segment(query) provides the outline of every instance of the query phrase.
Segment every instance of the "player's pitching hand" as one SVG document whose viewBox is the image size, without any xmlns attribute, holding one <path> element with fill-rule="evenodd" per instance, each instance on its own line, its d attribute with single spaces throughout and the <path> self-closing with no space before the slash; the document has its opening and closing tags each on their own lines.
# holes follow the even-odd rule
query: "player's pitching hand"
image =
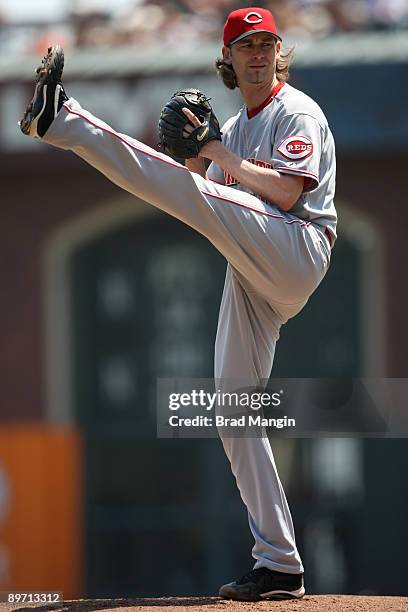
<svg viewBox="0 0 408 612">
<path fill-rule="evenodd" d="M 201 123 L 197 116 L 188 108 L 184 107 L 182 110 L 185 115 L 189 121 L 183 128 L 183 137 L 186 138 L 192 133 L 194 129 L 201 126 Z M 204 157 L 211 160 L 211 150 L 215 145 L 215 147 L 222 146 L 220 141 L 211 141 L 203 146 L 199 153 L 198 157 Z"/>
<path fill-rule="evenodd" d="M 186 138 L 191 134 L 193 130 L 201 125 L 201 123 L 197 116 L 189 109 L 185 107 L 182 110 L 183 112 L 186 116 L 189 121 L 184 127 L 183 132 L 183 137 Z"/>
<path fill-rule="evenodd" d="M 189 134 L 191 134 L 193 130 L 201 125 L 201 123 L 194 113 L 191 112 L 188 108 L 184 107 L 182 110 L 183 112 L 189 120 L 189 123 L 186 123 L 183 129 L 183 136 L 184 138 L 188 138 Z M 193 158 L 194 159 L 198 159 L 198 155 L 197 157 Z"/>
</svg>

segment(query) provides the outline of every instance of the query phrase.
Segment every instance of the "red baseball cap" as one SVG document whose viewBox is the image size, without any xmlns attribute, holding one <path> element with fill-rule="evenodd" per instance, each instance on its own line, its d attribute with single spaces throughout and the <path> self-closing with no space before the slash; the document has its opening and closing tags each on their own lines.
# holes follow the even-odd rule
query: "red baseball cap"
<svg viewBox="0 0 408 612">
<path fill-rule="evenodd" d="M 274 17 L 270 11 L 259 7 L 249 7 L 236 10 L 230 13 L 224 27 L 224 45 L 229 46 L 249 35 L 255 32 L 267 32 L 272 34 L 281 41 L 281 37 L 277 33 Z"/>
</svg>

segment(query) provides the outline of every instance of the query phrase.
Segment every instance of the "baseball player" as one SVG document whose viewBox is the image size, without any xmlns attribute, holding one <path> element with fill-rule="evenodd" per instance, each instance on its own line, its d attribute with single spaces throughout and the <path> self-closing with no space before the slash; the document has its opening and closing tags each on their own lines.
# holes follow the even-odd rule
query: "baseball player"
<svg viewBox="0 0 408 612">
<path fill-rule="evenodd" d="M 60 46 L 50 48 L 39 69 L 34 96 L 19 124 L 24 134 L 40 138 L 54 146 L 73 151 L 123 189 L 179 219 L 205 236 L 225 257 L 228 263 L 215 347 L 215 379 L 220 389 L 228 388 L 228 381 L 244 380 L 259 388 L 270 375 L 280 327 L 301 310 L 326 273 L 336 235 L 336 213 L 333 202 L 335 186 L 335 154 L 333 138 L 323 112 L 313 100 L 288 84 L 288 57 L 281 52 L 281 43 L 272 14 L 265 9 L 254 7 L 236 10 L 228 16 L 224 29 L 224 45 L 217 66 L 227 88 L 239 87 L 244 107 L 223 126 L 221 136 L 213 113 L 208 113 L 203 120 L 186 101 L 182 134 L 172 129 L 171 104 L 162 117 L 162 128 L 177 136 L 176 141 L 190 147 L 186 166 L 114 129 L 81 107 L 77 101 L 67 96 L 61 83 L 64 57 Z M 291 516 L 267 436 L 234 437 L 219 432 L 243 501 L 247 507 L 250 527 L 255 541 L 252 552 L 255 562 L 253 569 L 243 577 L 221 587 L 220 597 L 249 601 L 271 598 L 300 598 L 304 595 L 303 566 L 296 544 Z M 211 160 L 207 174 L 203 159 Z"/>
</svg>

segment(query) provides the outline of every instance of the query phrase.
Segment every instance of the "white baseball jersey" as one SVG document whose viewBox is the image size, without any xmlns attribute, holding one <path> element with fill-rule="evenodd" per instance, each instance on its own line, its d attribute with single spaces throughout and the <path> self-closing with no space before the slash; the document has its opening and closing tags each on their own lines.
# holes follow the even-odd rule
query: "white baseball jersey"
<svg viewBox="0 0 408 612">
<path fill-rule="evenodd" d="M 303 193 L 289 212 L 303 220 L 310 221 L 329 231 L 332 245 L 336 238 L 336 230 L 337 216 L 334 204 L 336 162 L 334 141 L 325 116 L 317 103 L 308 96 L 287 83 L 279 83 L 272 92 L 270 97 L 259 107 L 249 112 L 244 106 L 237 115 L 229 119 L 222 128 L 224 145 L 242 158 L 262 167 L 272 168 L 278 172 L 302 176 L 305 178 Z M 219 183 L 259 196 L 220 168 L 216 163 L 210 163 L 207 174 L 208 178 Z"/>
</svg>

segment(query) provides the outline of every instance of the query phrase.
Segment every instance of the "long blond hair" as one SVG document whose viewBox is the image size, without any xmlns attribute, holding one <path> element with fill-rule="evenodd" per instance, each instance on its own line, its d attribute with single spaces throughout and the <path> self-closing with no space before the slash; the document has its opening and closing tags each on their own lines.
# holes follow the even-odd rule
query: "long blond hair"
<svg viewBox="0 0 408 612">
<path fill-rule="evenodd" d="M 215 62 L 216 71 L 218 75 L 222 80 L 224 84 L 227 88 L 232 90 L 239 86 L 235 72 L 231 64 L 226 63 L 223 58 L 217 58 Z M 279 81 L 284 82 L 288 81 L 289 77 L 289 69 L 294 57 L 294 49 L 293 47 L 286 50 L 277 57 L 276 64 L 276 76 Z"/>
</svg>

